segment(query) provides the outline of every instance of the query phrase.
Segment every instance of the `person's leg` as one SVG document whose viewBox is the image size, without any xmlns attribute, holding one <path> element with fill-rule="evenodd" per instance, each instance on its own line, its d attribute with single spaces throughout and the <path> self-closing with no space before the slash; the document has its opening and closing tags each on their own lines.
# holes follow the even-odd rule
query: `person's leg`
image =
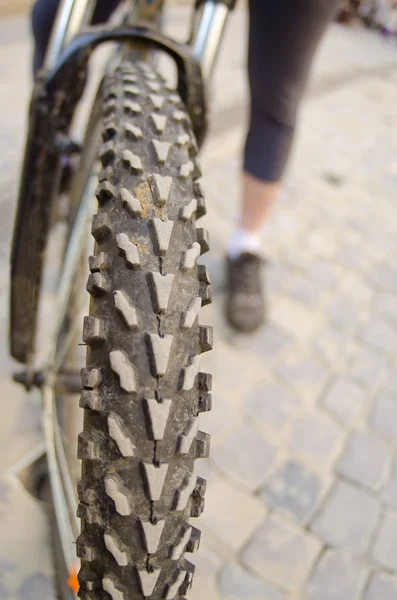
<svg viewBox="0 0 397 600">
<path fill-rule="evenodd" d="M 260 259 L 254 255 L 259 251 L 261 229 L 279 192 L 280 184 L 291 150 L 298 110 L 317 45 L 337 5 L 337 0 L 250 0 L 249 79 L 251 94 L 251 121 L 246 143 L 242 191 L 241 214 L 229 246 L 229 296 L 227 306 L 227 313 L 230 323 L 240 330 L 247 331 L 257 328 L 263 321 L 264 305 L 260 283 Z M 245 278 L 244 269 L 250 273 Z"/>
<path fill-rule="evenodd" d="M 35 44 L 33 64 L 33 69 L 35 74 L 42 67 L 44 60 L 47 47 L 50 37 L 53 25 L 60 0 L 36 0 L 32 10 L 31 20 L 34 39 Z"/>
</svg>

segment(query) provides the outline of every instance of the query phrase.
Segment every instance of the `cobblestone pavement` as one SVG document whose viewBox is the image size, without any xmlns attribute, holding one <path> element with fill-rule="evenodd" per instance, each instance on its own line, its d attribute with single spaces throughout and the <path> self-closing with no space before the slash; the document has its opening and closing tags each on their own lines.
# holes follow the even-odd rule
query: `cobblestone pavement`
<svg viewBox="0 0 397 600">
<path fill-rule="evenodd" d="M 397 600 L 397 571 L 397 215 L 394 207 L 397 185 L 397 48 L 369 32 L 332 27 L 321 49 L 303 110 L 300 130 L 283 195 L 265 231 L 263 250 L 270 262 L 265 270 L 270 323 L 250 338 L 236 335 L 226 326 L 222 314 L 224 249 L 237 211 L 239 152 L 243 136 L 245 92 L 244 69 L 244 13 L 239 11 L 232 18 L 214 88 L 213 133 L 202 156 L 209 211 L 206 221 L 212 237 L 212 255 L 207 260 L 213 275 L 215 303 L 204 312 L 202 321 L 216 325 L 216 350 L 203 361 L 215 372 L 214 411 L 202 417 L 201 429 L 212 433 L 212 458 L 197 470 L 208 479 L 205 513 L 200 520 L 203 533 L 202 551 L 193 557 L 198 569 L 190 599 L 227 600 Z M 0 387 L 3 403 L 0 437 L 0 598 L 21 600 L 52 599 L 51 560 L 45 514 L 41 506 L 25 491 L 17 476 L 25 456 L 40 450 L 41 436 L 37 397 L 28 397 L 8 379 L 13 366 L 6 349 L 7 262 L 12 218 L 10 203 L 15 193 L 29 80 L 27 23 L 16 19 L 1 23 L 0 63 L 3 75 L 0 82 L 0 165 L 0 280 L 1 302 Z M 172 13 L 175 28 L 184 22 L 184 11 Z"/>
</svg>

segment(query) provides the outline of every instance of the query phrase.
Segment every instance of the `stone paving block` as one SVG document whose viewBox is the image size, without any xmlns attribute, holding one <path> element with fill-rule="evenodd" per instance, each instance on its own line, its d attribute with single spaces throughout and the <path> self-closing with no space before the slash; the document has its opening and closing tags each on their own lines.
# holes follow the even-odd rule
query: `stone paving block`
<svg viewBox="0 0 397 600">
<path fill-rule="evenodd" d="M 385 392 L 378 395 L 375 401 L 375 404 L 369 420 L 370 425 L 375 432 L 385 437 L 394 442 L 397 440 L 397 401 L 395 395 L 390 392 Z"/>
<path fill-rule="evenodd" d="M 221 476 L 208 482 L 205 500 L 205 510 L 200 520 L 202 524 L 209 528 L 220 540 L 234 551 L 238 551 L 247 541 L 259 526 L 266 514 L 266 507 L 257 497 L 239 490 L 234 487 Z"/>
<path fill-rule="evenodd" d="M 367 405 L 368 401 L 368 395 L 356 383 L 346 376 L 339 376 L 329 383 L 321 402 L 322 406 L 328 410 L 331 414 L 342 422 L 350 425 L 354 423 L 357 418 Z"/>
<path fill-rule="evenodd" d="M 273 476 L 269 483 L 264 489 L 261 496 L 267 504 L 279 510 L 284 511 L 292 515 L 300 522 L 306 521 L 309 515 L 313 512 L 325 489 L 326 483 L 318 474 L 302 463 L 291 459 L 284 463 Z"/>
<path fill-rule="evenodd" d="M 339 283 L 339 289 L 340 293 L 348 297 L 358 306 L 368 306 L 373 299 L 374 295 L 374 290 L 368 285 L 364 281 L 360 275 L 351 270 L 344 274 Z"/>
<path fill-rule="evenodd" d="M 333 367 L 338 363 L 344 364 L 350 351 L 349 339 L 346 335 L 345 331 L 333 327 L 323 326 L 313 335 L 313 345 L 317 356 L 323 361 Z"/>
<path fill-rule="evenodd" d="M 214 397 L 220 390 L 225 397 L 231 396 L 233 398 L 238 397 L 240 393 L 244 393 L 249 390 L 262 378 L 263 368 L 263 361 L 251 353 L 245 352 L 238 348 L 226 344 L 219 340 L 216 342 L 216 350 L 203 355 L 201 361 L 201 370 L 216 373 L 216 378 L 214 378 L 213 391 Z"/>
<path fill-rule="evenodd" d="M 45 599 L 49 599 L 53 597 L 53 580 L 47 575 L 39 572 L 27 577 L 22 582 L 17 592 L 18 600 L 36 600 L 40 598 Z"/>
<path fill-rule="evenodd" d="M 391 266 L 387 263 L 383 264 L 377 265 L 370 271 L 369 276 L 372 282 L 378 287 L 386 291 L 390 291 L 397 292 L 397 269 Z"/>
<path fill-rule="evenodd" d="M 397 388 L 397 366 L 395 365 L 394 364 L 390 371 L 387 375 L 386 379 L 382 382 L 382 390 L 394 392 Z"/>
<path fill-rule="evenodd" d="M 332 258 L 335 254 L 337 250 L 337 245 L 335 232 L 331 229 L 322 227 L 319 227 L 309 232 L 304 243 L 314 255 L 318 255 L 325 258 Z"/>
<path fill-rule="evenodd" d="M 308 412 L 297 419 L 293 426 L 288 446 L 291 451 L 303 455 L 311 461 L 324 465 L 330 465 L 341 450 L 345 433 L 342 427 L 337 424 L 328 416 L 319 412 Z"/>
<path fill-rule="evenodd" d="M 363 600 L 397 600 L 397 579 L 384 573 L 376 573 L 372 576 L 364 595 Z"/>
<path fill-rule="evenodd" d="M 267 285 L 269 290 L 273 293 L 280 292 L 285 292 L 289 289 L 290 281 L 294 274 L 293 270 L 286 265 L 278 261 L 272 261 L 266 268 L 264 280 Z"/>
<path fill-rule="evenodd" d="M 309 277 L 324 284 L 327 278 L 319 268 L 315 268 L 316 259 L 306 246 L 299 244 L 292 246 L 283 247 L 283 264 L 286 264 L 290 270 L 291 274 L 294 272 L 304 273 Z M 293 188 L 285 195 L 284 202 L 290 197 L 294 197 L 294 202 L 296 202 L 296 195 L 297 191 L 294 187 L 294 182 L 287 178 L 284 187 L 287 191 L 289 186 Z"/>
<path fill-rule="evenodd" d="M 270 360 L 275 358 L 283 349 L 287 347 L 291 340 L 291 336 L 289 335 L 278 326 L 273 324 L 267 324 L 259 330 L 259 331 L 248 336 L 240 336 L 236 337 L 236 345 L 241 348 L 250 352 L 257 357 L 264 359 L 268 363 Z"/>
<path fill-rule="evenodd" d="M 228 475 L 251 490 L 258 488 L 263 482 L 276 457 L 276 448 L 271 444 L 263 439 L 260 433 L 248 424 L 243 424 L 231 432 L 226 439 L 218 444 L 213 444 L 212 449 L 212 458 L 216 465 Z"/>
<path fill-rule="evenodd" d="M 204 478 L 208 483 L 212 478 L 216 478 L 218 473 L 216 468 L 211 458 L 204 460 L 196 460 L 194 466 L 194 473 L 198 476 Z"/>
<path fill-rule="evenodd" d="M 380 293 L 376 296 L 375 305 L 375 310 L 380 314 L 388 318 L 396 324 L 397 324 L 397 295 L 390 293 L 383 292 L 385 293 Z"/>
<path fill-rule="evenodd" d="M 209 433 L 213 436 L 219 439 L 241 423 L 242 415 L 242 411 L 240 407 L 240 394 L 231 395 L 231 394 L 220 392 L 219 394 L 215 393 L 212 394 L 212 410 L 205 413 L 200 413 L 200 429 Z"/>
<path fill-rule="evenodd" d="M 368 262 L 367 257 L 365 256 L 353 246 L 341 245 L 338 250 L 334 258 L 337 262 L 341 264 L 345 267 L 348 267 L 354 271 L 366 273 L 370 266 Z"/>
<path fill-rule="evenodd" d="M 251 574 L 240 566 L 230 563 L 221 571 L 220 582 L 220 588 L 223 600 L 240 600 L 244 598 L 251 600 L 285 600 L 285 594 L 272 585 L 265 582 Z M 212 598 L 208 597 L 208 600 L 212 600 Z"/>
<path fill-rule="evenodd" d="M 305 306 L 315 308 L 319 303 L 326 290 L 323 285 L 316 281 L 312 280 L 308 277 L 302 274 L 296 274 L 291 280 L 288 289 L 288 297 L 296 300 Z"/>
<path fill-rule="evenodd" d="M 334 285 L 338 279 L 340 272 L 340 268 L 332 259 L 331 261 L 318 257 L 312 257 L 310 262 L 305 269 L 311 279 L 316 281 L 326 288 Z"/>
<path fill-rule="evenodd" d="M 274 514 L 266 520 L 253 537 L 242 555 L 242 562 L 260 576 L 281 588 L 292 592 L 303 584 L 321 550 L 321 543 L 317 538 L 281 515 Z"/>
<path fill-rule="evenodd" d="M 295 415 L 301 405 L 301 400 L 298 395 L 277 383 L 267 380 L 265 380 L 251 391 L 246 397 L 244 401 L 244 410 L 247 416 L 254 420 L 258 420 L 270 427 L 277 430 L 285 426 Z"/>
<path fill-rule="evenodd" d="M 200 546 L 200 550 L 188 558 L 196 567 L 196 569 L 192 587 L 188 594 L 190 600 L 201 600 L 205 598 L 216 600 L 220 599 L 217 581 L 217 575 L 222 565 L 222 560 L 203 542 Z"/>
<path fill-rule="evenodd" d="M 390 354 L 394 352 L 397 346 L 397 332 L 386 320 L 379 318 L 370 318 L 368 323 L 363 327 L 359 334 L 359 337 L 364 344 L 374 351 L 384 354 Z"/>
<path fill-rule="evenodd" d="M 35 500 L 23 487 L 19 480 L 9 477 L 1 480 L 3 484 L 7 489 L 5 502 L 0 507 L 0 538 L 3 542 L 0 551 L 0 571 L 4 575 L 0 580 L 1 599 L 34 600 L 41 598 L 48 600 L 55 600 L 55 593 L 52 580 L 52 561 L 50 553 L 46 551 L 51 545 L 48 517 L 45 510 L 40 502 Z"/>
<path fill-rule="evenodd" d="M 386 359 L 378 354 L 364 349 L 359 349 L 354 357 L 353 357 L 350 369 L 350 375 L 365 387 L 371 389 L 376 385 L 386 366 Z"/>
<path fill-rule="evenodd" d="M 37 393 L 32 391 L 28 396 L 26 391 L 19 385 L 12 382 L 11 377 L 4 376 L 0 381 L 0 396 L 4 398 L 12 398 L 12 401 L 8 403 L 7 410 L 3 412 L 0 422 L 0 473 L 8 468 L 23 457 L 30 451 L 34 449 L 42 440 L 42 434 L 39 425 L 40 422 L 38 410 Z"/>
<path fill-rule="evenodd" d="M 384 489 L 382 496 L 385 503 L 393 508 L 397 509 L 397 462 L 395 462 L 392 472 L 388 481 Z"/>
<path fill-rule="evenodd" d="M 321 558 L 314 571 L 306 587 L 306 591 L 305 600 L 359 600 L 367 578 L 368 568 L 348 557 L 348 554 L 337 550 L 327 550 Z M 381 600 L 380 596 L 377 600 Z"/>
<path fill-rule="evenodd" d="M 390 453 L 388 448 L 385 443 L 372 434 L 365 432 L 353 432 L 349 439 L 343 454 L 337 465 L 336 471 L 341 475 L 354 481 L 375 491 L 380 489 L 387 477 L 390 465 Z"/>
<path fill-rule="evenodd" d="M 328 319 L 333 326 L 343 329 L 344 331 L 354 329 L 358 317 L 356 308 L 348 297 L 340 294 L 336 294 L 330 304 L 328 310 Z"/>
<path fill-rule="evenodd" d="M 397 571 L 397 516 L 393 513 L 389 511 L 386 511 L 383 517 L 377 533 L 372 551 L 372 559 L 384 567 L 395 572 Z"/>
<path fill-rule="evenodd" d="M 328 372 L 314 356 L 303 354 L 295 355 L 291 354 L 290 356 L 284 356 L 279 361 L 275 369 L 276 374 L 282 377 L 290 385 L 309 394 L 319 390 L 324 385 Z"/>
<path fill-rule="evenodd" d="M 313 311 L 290 299 L 279 294 L 271 295 L 271 300 L 269 304 L 269 317 L 270 321 L 281 327 L 285 331 L 294 337 L 302 341 L 310 339 L 318 323 L 318 317 Z"/>
<path fill-rule="evenodd" d="M 368 492 L 347 482 L 339 481 L 335 485 L 318 515 L 314 520 L 311 526 L 311 530 L 316 533 L 327 545 L 346 548 L 356 555 L 364 552 L 370 543 L 370 539 L 377 525 L 379 516 L 379 500 Z"/>
</svg>

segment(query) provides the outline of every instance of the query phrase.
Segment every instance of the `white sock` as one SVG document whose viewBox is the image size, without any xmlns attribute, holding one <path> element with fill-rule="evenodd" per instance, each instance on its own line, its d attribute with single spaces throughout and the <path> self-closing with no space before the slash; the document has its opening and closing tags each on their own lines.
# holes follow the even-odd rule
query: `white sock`
<svg viewBox="0 0 397 600">
<path fill-rule="evenodd" d="M 242 253 L 246 252 L 254 254 L 260 254 L 261 242 L 261 232 L 251 232 L 241 229 L 235 229 L 230 240 L 228 248 L 228 255 L 233 260 L 237 259 Z"/>
</svg>

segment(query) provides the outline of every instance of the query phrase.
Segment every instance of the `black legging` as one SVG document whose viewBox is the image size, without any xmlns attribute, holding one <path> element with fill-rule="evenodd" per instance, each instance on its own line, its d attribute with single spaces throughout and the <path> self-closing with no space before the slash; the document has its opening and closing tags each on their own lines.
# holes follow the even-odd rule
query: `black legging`
<svg viewBox="0 0 397 600">
<path fill-rule="evenodd" d="M 251 94 L 251 120 L 245 150 L 244 169 L 263 181 L 278 181 L 282 176 L 290 153 L 298 111 L 314 54 L 319 41 L 339 0 L 249 0 L 250 24 L 249 47 L 249 79 Z M 33 30 L 36 44 L 34 62 L 34 67 L 36 71 L 42 64 L 59 0 L 36 0 L 32 15 Z M 94 23 L 106 21 L 118 3 L 118 0 L 98 0 Z"/>
</svg>

